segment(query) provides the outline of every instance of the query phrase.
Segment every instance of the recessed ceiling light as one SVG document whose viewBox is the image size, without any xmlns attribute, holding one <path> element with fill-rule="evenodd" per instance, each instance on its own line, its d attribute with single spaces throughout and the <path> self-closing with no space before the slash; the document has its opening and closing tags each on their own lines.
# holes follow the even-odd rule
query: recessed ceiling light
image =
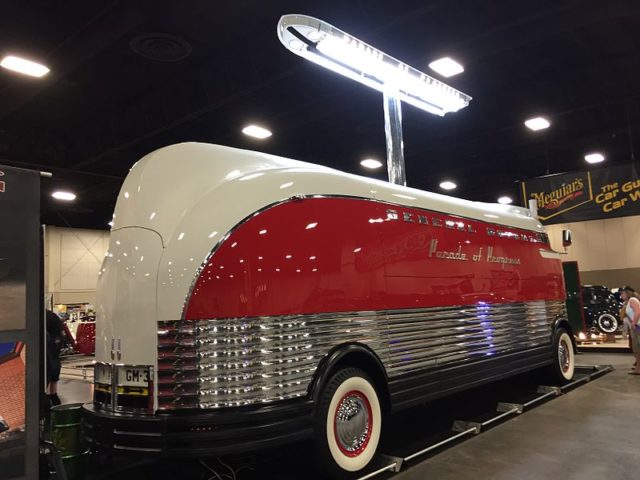
<svg viewBox="0 0 640 480">
<path fill-rule="evenodd" d="M 272 134 L 272 132 L 262 127 L 255 125 L 249 125 L 242 129 L 242 133 L 249 136 L 260 139 L 264 139 L 270 137 Z"/>
<path fill-rule="evenodd" d="M 605 160 L 605 156 L 601 153 L 597 152 L 593 152 L 584 156 L 585 159 L 588 163 L 593 164 L 602 162 Z"/>
<path fill-rule="evenodd" d="M 450 181 L 444 181 L 439 184 L 440 188 L 446 190 L 452 190 L 456 188 L 457 188 L 457 186 L 454 182 Z"/>
<path fill-rule="evenodd" d="M 53 193 L 52 192 L 52 197 L 58 200 L 67 201 L 72 201 L 76 199 L 76 195 L 74 193 L 65 191 L 57 191 Z"/>
<path fill-rule="evenodd" d="M 550 122 L 546 118 L 542 117 L 535 117 L 525 121 L 525 126 L 532 130 L 536 131 L 545 129 L 550 126 Z"/>
<path fill-rule="evenodd" d="M 35 77 L 41 77 L 47 74 L 50 70 L 45 66 L 41 64 L 15 56 L 10 55 L 3 58 L 0 62 L 0 66 L 7 69 L 27 75 Z"/>
<path fill-rule="evenodd" d="M 374 159 L 368 158 L 363 160 L 360 163 L 363 167 L 371 169 L 376 169 L 382 167 L 383 164 L 379 161 Z"/>
<path fill-rule="evenodd" d="M 513 199 L 511 197 L 507 196 L 500 196 L 497 201 L 501 204 L 509 204 L 513 203 Z"/>
<path fill-rule="evenodd" d="M 429 63 L 429 67 L 433 70 L 445 77 L 450 77 L 464 72 L 463 66 L 454 60 L 449 57 L 444 57 Z"/>
</svg>

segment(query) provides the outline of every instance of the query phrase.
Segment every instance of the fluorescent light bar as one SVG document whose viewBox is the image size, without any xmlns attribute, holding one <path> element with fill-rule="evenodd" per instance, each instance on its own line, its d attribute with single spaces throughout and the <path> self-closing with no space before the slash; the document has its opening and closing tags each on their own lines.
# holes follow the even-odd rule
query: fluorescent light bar
<svg viewBox="0 0 640 480">
<path fill-rule="evenodd" d="M 507 196 L 502 196 L 497 199 L 499 204 L 510 204 L 514 201 L 513 200 L 511 197 Z"/>
<path fill-rule="evenodd" d="M 52 193 L 52 197 L 58 200 L 67 201 L 72 201 L 76 199 L 76 195 L 74 193 L 65 191 L 56 191 Z"/>
<path fill-rule="evenodd" d="M 360 163 L 363 167 L 371 169 L 376 169 L 382 167 L 383 164 L 379 161 L 374 159 L 369 158 L 361 161 Z"/>
<path fill-rule="evenodd" d="M 469 104 L 471 97 L 353 37 L 327 23 L 312 17 L 301 15 L 286 15 L 280 18 L 278 26 L 278 35 L 283 45 L 292 52 L 315 63 L 379 91 L 390 91 L 401 100 L 425 111 L 442 116 L 450 112 L 458 111 Z"/>
<path fill-rule="evenodd" d="M 584 156 L 584 158 L 587 162 L 591 164 L 600 163 L 604 161 L 605 160 L 605 156 L 601 153 L 597 152 L 593 152 Z"/>
<path fill-rule="evenodd" d="M 450 181 L 447 180 L 440 183 L 440 188 L 446 190 L 452 190 L 456 188 L 457 188 L 457 186 L 454 182 Z"/>
<path fill-rule="evenodd" d="M 0 62 L 1 67 L 20 73 L 34 77 L 41 77 L 47 74 L 50 70 L 45 66 L 41 64 L 15 56 L 10 55 L 3 58 Z"/>
<path fill-rule="evenodd" d="M 535 117 L 525 121 L 525 126 L 534 131 L 542 130 L 547 128 L 550 126 L 550 122 L 546 118 L 542 117 Z"/>
<path fill-rule="evenodd" d="M 262 127 L 255 125 L 250 125 L 243 128 L 242 133 L 249 136 L 260 139 L 264 139 L 272 136 L 272 132 Z"/>
<path fill-rule="evenodd" d="M 429 63 L 429 67 L 433 70 L 445 77 L 450 77 L 464 72 L 463 66 L 454 60 L 449 57 L 444 57 Z"/>
</svg>

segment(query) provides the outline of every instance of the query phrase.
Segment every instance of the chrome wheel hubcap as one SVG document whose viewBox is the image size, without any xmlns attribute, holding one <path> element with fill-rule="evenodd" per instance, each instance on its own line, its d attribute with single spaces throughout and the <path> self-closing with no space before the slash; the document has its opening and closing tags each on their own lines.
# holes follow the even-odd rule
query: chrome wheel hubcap
<svg viewBox="0 0 640 480">
<path fill-rule="evenodd" d="M 569 369 L 570 365 L 570 348 L 567 344 L 566 341 L 562 340 L 559 345 L 558 351 L 559 363 L 562 371 L 566 373 Z"/>
<path fill-rule="evenodd" d="M 369 441 L 371 435 L 372 419 L 371 407 L 368 400 L 361 392 L 355 391 L 350 391 L 343 397 L 338 405 L 335 415 L 335 433 L 336 441 L 341 451 L 348 456 L 356 456 L 364 451 Z"/>
</svg>

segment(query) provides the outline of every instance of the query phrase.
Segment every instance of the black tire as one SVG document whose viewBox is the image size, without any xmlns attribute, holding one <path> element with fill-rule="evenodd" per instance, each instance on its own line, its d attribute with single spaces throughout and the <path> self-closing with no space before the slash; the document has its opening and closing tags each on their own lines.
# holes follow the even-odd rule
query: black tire
<svg viewBox="0 0 640 480">
<path fill-rule="evenodd" d="M 563 328 L 558 328 L 553 334 L 552 353 L 553 362 L 546 370 L 546 380 L 553 385 L 562 385 L 568 383 L 573 379 L 575 368 L 575 358 L 576 354 L 573 342 L 570 334 Z"/>
<path fill-rule="evenodd" d="M 348 367 L 339 370 L 330 378 L 320 395 L 316 408 L 315 423 L 315 449 L 319 464 L 333 477 L 344 477 L 359 471 L 366 467 L 374 457 L 379 442 L 382 425 L 382 411 L 378 393 L 374 383 L 366 373 L 356 368 Z"/>
<path fill-rule="evenodd" d="M 602 313 L 598 315 L 596 322 L 597 329 L 601 332 L 607 334 L 613 334 L 618 330 L 619 326 L 619 322 L 617 318 L 613 314 L 609 313 Z"/>
</svg>

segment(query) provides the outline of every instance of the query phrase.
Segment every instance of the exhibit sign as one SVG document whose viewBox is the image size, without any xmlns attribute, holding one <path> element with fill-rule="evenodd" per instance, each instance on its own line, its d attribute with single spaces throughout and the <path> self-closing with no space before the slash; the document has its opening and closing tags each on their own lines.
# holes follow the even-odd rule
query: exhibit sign
<svg viewBox="0 0 640 480">
<path fill-rule="evenodd" d="M 39 381 L 40 349 L 40 330 L 43 318 L 40 276 L 41 255 L 39 225 L 40 172 L 0 166 L 0 480 L 19 478 L 38 478 L 38 454 L 39 398 L 42 387 Z"/>
<path fill-rule="evenodd" d="M 637 166 L 633 164 L 625 164 L 587 171 L 553 175 L 535 178 L 521 183 L 523 203 L 527 206 L 530 199 L 536 200 L 539 218 L 543 224 L 555 224 L 636 215 L 640 214 L 640 182 Z"/>
</svg>

